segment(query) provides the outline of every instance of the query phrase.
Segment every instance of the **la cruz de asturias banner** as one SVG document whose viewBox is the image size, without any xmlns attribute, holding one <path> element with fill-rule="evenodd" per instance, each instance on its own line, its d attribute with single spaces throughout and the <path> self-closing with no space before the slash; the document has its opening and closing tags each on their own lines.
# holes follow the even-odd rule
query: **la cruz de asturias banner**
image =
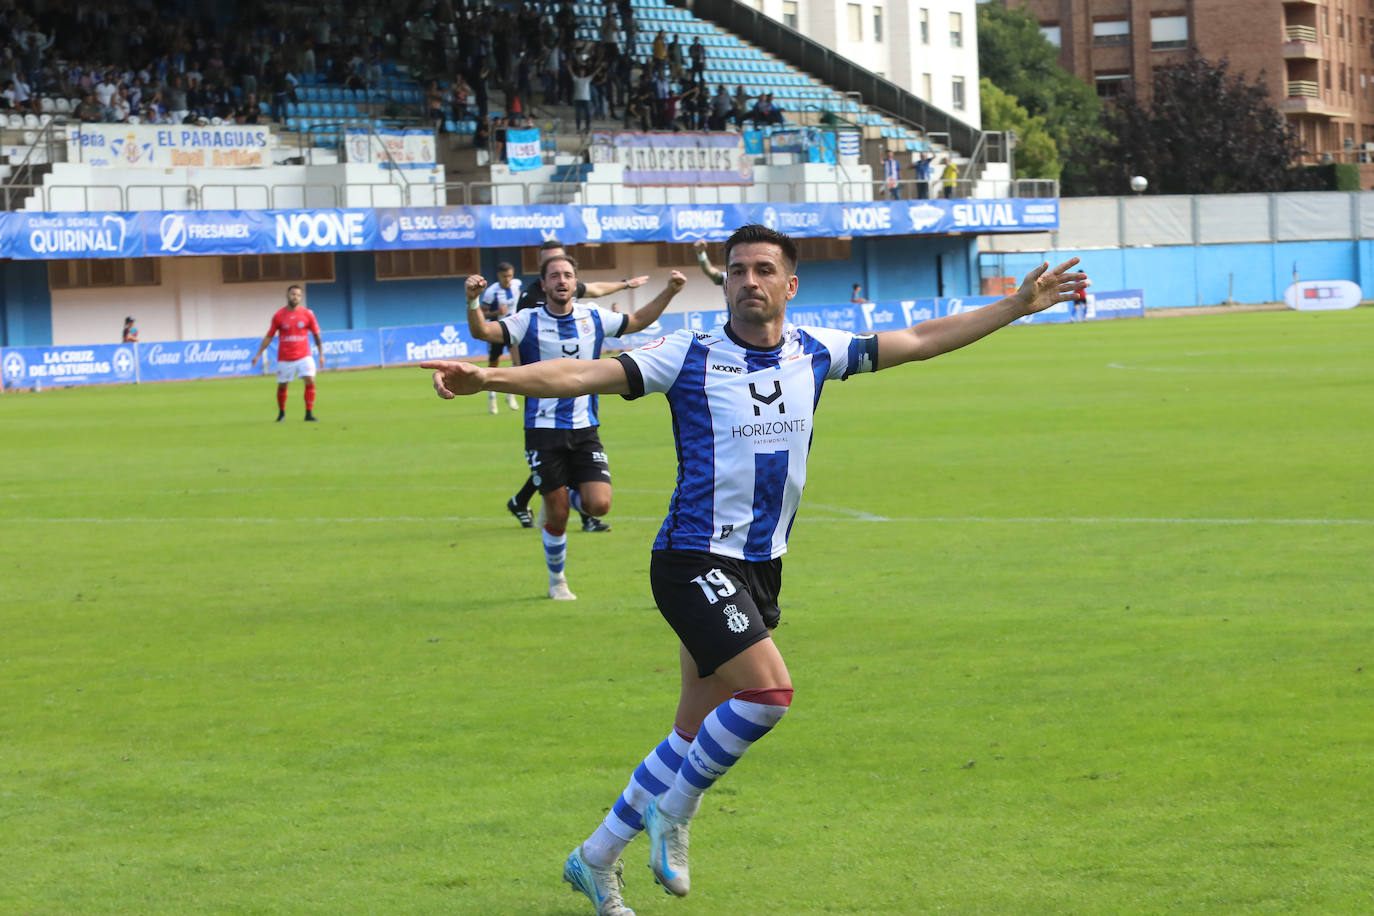
<svg viewBox="0 0 1374 916">
<path fill-rule="evenodd" d="M 68 136 L 71 152 L 70 159 L 93 167 L 110 168 L 235 167 L 260 167 L 270 164 L 265 155 L 271 139 L 270 129 L 265 126 L 247 125 L 201 126 L 171 125 L 85 124 L 70 125 Z"/>
<path fill-rule="evenodd" d="M 0 352 L 0 370 L 5 388 L 65 387 L 94 384 L 127 383 L 137 381 L 137 354 L 133 345 L 102 345 L 7 348 Z"/>
<path fill-rule="evenodd" d="M 433 208 L 96 212 L 0 212 L 0 258 L 41 259 L 195 256 L 303 252 L 339 252 L 423 248 L 523 247 L 556 237 L 569 244 L 723 240 L 739 226 L 758 222 L 797 237 L 873 237 L 935 234 L 1045 231 L 1058 228 L 1058 201 L 1050 199 L 892 201 L 863 203 L 610 206 L 438 207 Z"/>
<path fill-rule="evenodd" d="M 177 380 L 269 374 L 275 373 L 275 340 L 258 368 L 248 366 L 260 337 L 112 345 L 7 348 L 0 351 L 5 389 Z M 465 322 L 324 332 L 325 370 L 404 365 L 434 359 L 485 358 L 488 344 L 472 339 Z M 938 317 L 965 312 L 997 300 L 991 296 L 960 298 L 935 298 L 789 307 L 788 318 L 793 324 L 828 327 L 862 334 L 901 329 Z M 729 317 L 724 309 L 664 314 L 644 331 L 607 341 L 607 350 L 635 348 L 680 329 L 718 333 Z M 1090 293 L 1083 320 L 1102 320 L 1145 316 L 1143 289 Z M 1018 321 L 1023 324 L 1054 324 L 1076 320 L 1067 302 Z"/>
</svg>

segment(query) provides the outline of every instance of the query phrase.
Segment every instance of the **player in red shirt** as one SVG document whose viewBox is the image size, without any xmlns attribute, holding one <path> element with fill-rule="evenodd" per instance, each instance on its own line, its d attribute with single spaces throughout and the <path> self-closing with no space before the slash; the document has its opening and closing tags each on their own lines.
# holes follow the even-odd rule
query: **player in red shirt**
<svg viewBox="0 0 1374 916">
<path fill-rule="evenodd" d="M 324 355 L 320 327 L 314 314 L 303 305 L 304 293 L 302 286 L 292 284 L 287 291 L 287 305 L 273 315 L 269 328 L 250 364 L 254 366 L 275 335 L 279 337 L 277 360 L 277 381 L 278 423 L 284 419 L 288 385 L 294 378 L 303 378 L 304 384 L 305 421 L 316 421 L 313 412 L 315 393 L 316 360 L 311 354 L 310 337 L 313 336 L 319 355 L 319 368 L 324 366 Z"/>
</svg>

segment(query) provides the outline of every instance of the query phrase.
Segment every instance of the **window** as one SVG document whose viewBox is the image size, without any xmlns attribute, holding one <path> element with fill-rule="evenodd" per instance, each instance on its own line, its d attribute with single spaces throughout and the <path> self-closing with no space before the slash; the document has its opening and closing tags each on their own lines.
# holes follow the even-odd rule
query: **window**
<svg viewBox="0 0 1374 916">
<path fill-rule="evenodd" d="M 882 7 L 874 7 L 873 14 L 873 38 L 874 42 L 879 43 L 883 42 L 883 12 Z"/>
<path fill-rule="evenodd" d="M 782 6 L 783 22 L 785 26 L 794 30 L 798 30 L 799 24 L 799 17 L 798 4 L 793 0 L 784 0 Z"/>
<path fill-rule="evenodd" d="M 1321 12 L 1322 32 L 1324 36 L 1330 36 L 1330 25 L 1329 12 L 1326 7 L 1322 7 Z"/>
<path fill-rule="evenodd" d="M 965 78 L 961 76 L 957 76 L 952 78 L 952 108 L 956 110 L 965 110 Z"/>
<path fill-rule="evenodd" d="M 922 98 L 928 102 L 933 101 L 933 79 L 931 73 L 922 73 Z"/>
<path fill-rule="evenodd" d="M 1151 30 L 1151 50 L 1182 49 L 1188 47 L 1188 25 L 1186 16 L 1158 16 L 1151 18 L 1150 24 Z"/>
<path fill-rule="evenodd" d="M 481 271 L 478 249 L 411 249 L 413 250 L 379 251 L 374 253 L 375 273 L 377 280 L 388 280 L 433 277 L 465 277 Z"/>
<path fill-rule="evenodd" d="M 1337 38 L 1344 38 L 1346 33 L 1345 24 L 1345 14 L 1341 11 L 1337 11 Z"/>
<path fill-rule="evenodd" d="M 1325 61 L 1323 69 L 1323 88 L 1328 89 L 1332 88 L 1332 74 L 1330 61 Z"/>
<path fill-rule="evenodd" d="M 922 8 L 919 13 L 920 41 L 922 45 L 930 45 L 930 13 L 928 8 Z"/>
<path fill-rule="evenodd" d="M 1098 45 L 1121 45 L 1128 44 L 1130 40 L 1129 20 L 1106 20 L 1093 22 L 1093 44 Z"/>
<path fill-rule="evenodd" d="M 106 287 L 141 286 L 160 286 L 160 259 L 145 258 L 141 259 L 77 259 L 51 261 L 48 266 L 49 284 L 50 290 Z"/>
<path fill-rule="evenodd" d="M 958 48 L 963 46 L 962 35 L 962 13 L 956 12 L 950 12 L 950 46 Z"/>
<path fill-rule="evenodd" d="M 1338 65 L 1338 72 L 1339 88 L 1342 93 L 1347 92 L 1347 73 L 1346 66 L 1343 62 Z"/>
<path fill-rule="evenodd" d="M 1125 73 L 1100 73 L 1095 75 L 1095 86 L 1099 98 L 1110 100 L 1127 94 L 1129 89 L 1129 75 Z"/>
<path fill-rule="evenodd" d="M 1040 27 L 1040 32 L 1045 39 L 1056 47 L 1062 47 L 1061 27 L 1058 25 L 1048 25 Z"/>
<path fill-rule="evenodd" d="M 847 5 L 848 41 L 857 42 L 862 41 L 862 5 L 851 3 Z"/>
<path fill-rule="evenodd" d="M 319 281 L 330 282 L 334 280 L 334 257 L 332 253 L 292 253 L 259 255 L 227 256 L 221 258 L 221 275 L 223 283 L 294 281 Z"/>
</svg>

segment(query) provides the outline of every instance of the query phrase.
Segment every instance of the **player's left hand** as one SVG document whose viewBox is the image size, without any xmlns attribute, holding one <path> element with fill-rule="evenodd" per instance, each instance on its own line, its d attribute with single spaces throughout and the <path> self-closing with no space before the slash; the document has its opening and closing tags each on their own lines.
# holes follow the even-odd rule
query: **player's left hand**
<svg viewBox="0 0 1374 916">
<path fill-rule="evenodd" d="M 650 279 L 648 275 L 643 275 L 627 280 L 627 287 L 631 289 L 637 288 L 644 285 Z"/>
<path fill-rule="evenodd" d="M 1047 261 L 1027 274 L 1016 294 L 1021 303 L 1025 315 L 1033 314 L 1044 310 L 1057 303 L 1072 300 L 1076 291 L 1090 285 L 1086 273 L 1068 271 L 1079 263 L 1080 258 L 1074 257 L 1050 271 Z"/>
<path fill-rule="evenodd" d="M 436 360 L 421 362 L 421 368 L 433 370 L 433 385 L 439 397 L 443 399 L 452 399 L 458 396 L 475 394 L 481 390 L 483 369 L 474 363 L 456 360 Z"/>
<path fill-rule="evenodd" d="M 674 292 L 681 290 L 685 285 L 687 281 L 685 276 L 680 270 L 671 270 L 668 286 Z"/>
</svg>

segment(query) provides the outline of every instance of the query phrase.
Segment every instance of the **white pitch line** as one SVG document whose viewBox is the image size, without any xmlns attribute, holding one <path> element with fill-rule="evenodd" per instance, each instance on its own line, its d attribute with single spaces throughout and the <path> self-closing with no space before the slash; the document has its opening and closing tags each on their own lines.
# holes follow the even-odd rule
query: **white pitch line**
<svg viewBox="0 0 1374 916">
<path fill-rule="evenodd" d="M 840 517 L 818 517 L 803 515 L 803 521 L 810 523 L 976 524 L 1167 525 L 1171 526 L 1206 525 L 1216 526 L 1273 525 L 1318 526 L 1374 526 L 1374 518 L 1190 518 L 1102 517 L 922 517 L 890 518 L 854 511 L 851 515 Z M 0 524 L 155 524 L 178 523 L 227 524 L 318 524 L 471 523 L 505 522 L 504 518 L 489 516 L 386 516 L 382 517 L 131 517 L 113 518 L 91 517 L 48 517 L 0 518 Z M 612 521 L 658 523 L 663 517 L 655 515 L 648 517 L 613 516 Z"/>
</svg>

